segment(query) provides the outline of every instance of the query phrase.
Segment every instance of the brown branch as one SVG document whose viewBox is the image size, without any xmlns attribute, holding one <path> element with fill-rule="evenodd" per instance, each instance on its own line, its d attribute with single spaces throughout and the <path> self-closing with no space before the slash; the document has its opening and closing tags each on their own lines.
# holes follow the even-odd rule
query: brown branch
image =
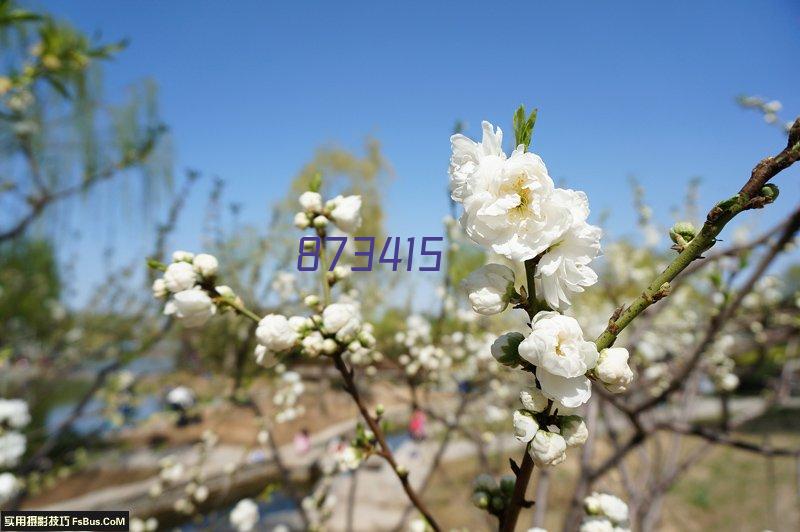
<svg viewBox="0 0 800 532">
<path fill-rule="evenodd" d="M 370 414 L 363 401 L 354 380 L 354 373 L 346 364 L 343 359 L 341 353 L 336 353 L 333 357 L 335 365 L 343 378 L 345 390 L 355 402 L 363 418 L 375 436 L 380 446 L 379 455 L 383 457 L 391 467 L 401 484 L 403 489 L 411 502 L 425 519 L 435 532 L 440 532 L 441 528 L 436 521 L 431 513 L 410 484 L 407 471 L 399 471 L 399 467 L 377 419 Z"/>
<path fill-rule="evenodd" d="M 462 395 L 455 413 L 455 420 L 451 423 L 446 423 L 446 429 L 442 440 L 440 444 L 423 481 L 418 490 L 419 495 L 424 495 L 443 459 L 453 435 L 456 431 L 460 420 L 464 413 L 469 403 L 471 398 L 467 392 Z M 413 505 L 409 504 L 404 511 L 394 530 L 398 532 L 401 530 L 407 519 L 409 514 L 413 508 Z"/>
<path fill-rule="evenodd" d="M 800 449 L 777 448 L 766 444 L 759 444 L 752 442 L 735 438 L 721 431 L 717 431 L 710 428 L 698 425 L 694 425 L 683 422 L 663 422 L 654 427 L 658 430 L 667 430 L 676 433 L 701 437 L 709 442 L 723 445 L 750 452 L 761 454 L 767 456 L 785 456 L 800 457 Z"/>
</svg>

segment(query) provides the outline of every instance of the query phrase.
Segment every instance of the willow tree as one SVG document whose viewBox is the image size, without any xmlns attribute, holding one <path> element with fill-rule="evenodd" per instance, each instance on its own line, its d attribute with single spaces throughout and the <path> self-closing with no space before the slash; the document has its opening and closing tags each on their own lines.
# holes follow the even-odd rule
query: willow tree
<svg viewBox="0 0 800 532">
<path fill-rule="evenodd" d="M 7 0 L 0 3 L 0 92 L 0 213 L 0 243 L 26 236 L 37 222 L 54 221 L 59 213 L 59 226 L 64 228 L 66 214 L 81 201 L 97 203 L 110 198 L 128 204 L 133 197 L 148 201 L 162 187 L 170 182 L 170 169 L 164 137 L 166 129 L 159 117 L 154 84 L 146 82 L 133 87 L 122 103 L 111 103 L 102 98 L 102 66 L 125 48 L 127 42 L 101 42 L 46 14 L 26 10 Z M 103 182 L 124 180 L 124 186 L 112 186 L 102 198 L 97 192 Z"/>
</svg>

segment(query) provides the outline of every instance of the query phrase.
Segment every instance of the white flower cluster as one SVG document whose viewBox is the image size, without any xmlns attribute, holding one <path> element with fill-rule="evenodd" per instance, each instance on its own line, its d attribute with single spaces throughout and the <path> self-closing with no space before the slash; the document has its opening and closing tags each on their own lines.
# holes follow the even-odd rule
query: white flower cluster
<svg viewBox="0 0 800 532">
<path fill-rule="evenodd" d="M 732 349 L 735 345 L 735 339 L 731 334 L 726 334 L 719 337 L 709 349 L 706 357 L 706 361 L 710 378 L 717 390 L 725 392 L 733 392 L 739 385 L 739 378 L 734 371 L 736 366 L 735 362 L 729 355 Z"/>
<path fill-rule="evenodd" d="M 219 436 L 211 430 L 206 430 L 202 433 L 201 440 L 195 446 L 198 459 L 189 466 L 178 460 L 173 456 L 166 456 L 159 461 L 160 471 L 156 482 L 149 488 L 149 496 L 154 499 L 160 497 L 167 488 L 173 491 L 183 484 L 183 494 L 173 502 L 173 508 L 176 512 L 191 516 L 198 511 L 198 506 L 207 501 L 211 493 L 205 482 L 206 474 L 203 468 L 210 452 L 219 441 Z M 146 525 L 152 521 L 147 520 L 142 524 Z M 150 530 L 148 527 L 142 530 Z"/>
<path fill-rule="evenodd" d="M 398 357 L 398 362 L 403 366 L 406 376 L 431 380 L 437 380 L 439 372 L 452 366 L 453 360 L 447 352 L 439 346 L 433 345 L 431 332 L 431 326 L 427 319 L 417 314 L 411 314 L 406 320 L 406 330 L 397 332 L 395 336 L 395 342 L 400 344 L 405 352 Z"/>
<path fill-rule="evenodd" d="M 164 311 L 164 315 L 173 315 L 180 319 L 184 327 L 201 327 L 217 312 L 217 304 L 214 298 L 234 298 L 233 290 L 226 286 L 215 286 L 214 282 L 218 268 L 218 260 L 211 254 L 195 254 L 184 251 L 175 251 L 172 256 L 173 262 L 166 267 L 163 277 L 156 279 L 152 286 L 153 295 L 158 299 L 168 298 Z"/>
<path fill-rule="evenodd" d="M 631 532 L 627 523 L 629 513 L 627 504 L 616 496 L 604 493 L 595 492 L 584 499 L 584 507 L 587 515 L 580 527 L 580 532 Z"/>
<path fill-rule="evenodd" d="M 291 272 L 282 271 L 276 273 L 270 285 L 273 292 L 277 294 L 281 302 L 289 301 L 296 297 L 298 292 L 297 285 L 297 277 Z"/>
<path fill-rule="evenodd" d="M 279 372 L 280 377 L 273 396 L 273 404 L 279 409 L 274 419 L 278 423 L 288 422 L 302 416 L 305 412 L 305 408 L 297 403 L 305 390 L 305 385 L 304 385 L 299 374 L 293 371 L 286 371 L 281 364 L 276 367 Z"/>
<path fill-rule="evenodd" d="M 239 501 L 230 513 L 229 520 L 231 524 L 237 532 L 249 532 L 255 529 L 255 527 L 259 520 L 260 516 L 259 510 L 257 505 L 252 499 L 246 498 Z"/>
<path fill-rule="evenodd" d="M 502 130 L 484 121 L 482 143 L 477 143 L 461 134 L 451 136 L 452 154 L 449 167 L 451 196 L 453 200 L 463 204 L 464 210 L 460 220 L 463 229 L 474 242 L 512 260 L 519 262 L 539 257 L 535 275 L 536 292 L 554 309 L 564 309 L 570 305 L 570 295 L 596 283 L 597 275 L 588 265 L 599 255 L 602 230 L 587 223 L 589 212 L 588 200 L 584 192 L 556 188 L 541 157 L 525 150 L 525 145 L 518 146 L 508 158 L 502 149 Z"/>
<path fill-rule="evenodd" d="M 529 453 L 535 464 L 541 467 L 557 465 L 566 460 L 566 448 L 584 444 L 588 437 L 588 430 L 582 418 L 576 415 L 557 415 L 549 410 L 550 403 L 541 391 L 535 388 L 530 390 L 521 391 L 520 398 L 524 408 L 514 412 L 513 420 L 514 424 L 515 436 L 518 440 L 529 445 Z"/>
<path fill-rule="evenodd" d="M 145 519 L 134 517 L 131 518 L 129 528 L 130 532 L 155 532 L 158 527 L 158 521 L 156 518 L 152 517 Z"/>
<path fill-rule="evenodd" d="M 0 399 L 0 470 L 15 468 L 26 451 L 26 438 L 20 431 L 28 425 L 31 420 L 27 403 L 19 399 Z M 20 486 L 16 478 L 10 473 L 3 473 L 0 477 L 0 504 L 5 501 L 15 496 Z"/>
<path fill-rule="evenodd" d="M 561 314 L 571 303 L 570 297 L 597 282 L 597 275 L 589 265 L 599 254 L 602 230 L 587 223 L 589 212 L 588 199 L 583 192 L 556 188 L 542 160 L 520 144 L 508 158 L 502 149 L 502 131 L 483 121 L 483 140 L 479 144 L 461 135 L 451 136 L 450 185 L 452 199 L 463 204 L 464 209 L 460 221 L 465 233 L 476 243 L 514 262 L 534 261 L 533 286 L 517 291 L 514 270 L 502 264 L 487 264 L 467 277 L 464 283 L 473 311 L 483 315 L 499 314 L 511 304 L 527 307 L 533 316 L 524 333 L 512 332 L 501 336 L 491 345 L 490 352 L 499 363 L 511 367 L 519 367 L 535 376 L 534 387 L 521 395 L 524 408 L 513 413 L 516 437 L 526 444 L 531 457 L 538 466 L 555 465 L 565 460 L 567 447 L 584 444 L 589 433 L 582 419 L 571 412 L 591 399 L 591 378 L 596 380 L 615 393 L 623 392 L 634 378 L 627 362 L 629 353 L 623 348 L 604 349 L 600 354 L 595 344 L 584 339 L 583 330 L 575 318 Z"/>
<path fill-rule="evenodd" d="M 324 203 L 320 193 L 316 191 L 306 191 L 300 195 L 299 200 L 302 210 L 295 215 L 294 225 L 300 229 L 312 227 L 322 231 L 332 220 L 341 231 L 350 234 L 355 233 L 361 225 L 361 197 L 357 195 L 344 196 L 339 195 Z"/>
<path fill-rule="evenodd" d="M 375 348 L 375 341 L 370 324 L 363 323 L 358 305 L 352 302 L 342 302 L 334 303 L 322 308 L 318 296 L 308 296 L 305 302 L 314 309 L 321 312 L 310 317 L 294 316 L 288 318 L 279 314 L 270 314 L 261 319 L 256 330 L 258 344 L 255 351 L 257 362 L 263 366 L 270 367 L 276 364 L 280 357 L 294 350 L 311 358 L 339 353 L 353 361 L 362 362 L 379 360 L 381 355 L 369 352 Z"/>
<path fill-rule="evenodd" d="M 764 121 L 769 124 L 773 124 L 778 126 L 788 133 L 793 124 L 793 121 L 789 121 L 783 124 L 779 122 L 778 112 L 782 110 L 782 103 L 777 100 L 767 101 L 759 96 L 744 96 L 739 98 L 739 103 L 744 107 L 754 109 L 762 113 Z"/>
</svg>

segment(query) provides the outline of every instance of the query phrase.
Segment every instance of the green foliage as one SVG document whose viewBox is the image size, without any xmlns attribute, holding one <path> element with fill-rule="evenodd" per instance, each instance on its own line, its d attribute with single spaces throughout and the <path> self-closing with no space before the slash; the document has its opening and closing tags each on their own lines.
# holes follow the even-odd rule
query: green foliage
<svg viewBox="0 0 800 532">
<path fill-rule="evenodd" d="M 516 146 L 523 145 L 529 150 L 532 141 L 533 131 L 537 117 L 538 109 L 535 109 L 527 116 L 524 105 L 520 105 L 513 117 L 513 126 L 515 134 Z"/>
<path fill-rule="evenodd" d="M 42 216 L 45 206 L 57 200 L 67 208 L 76 204 L 68 199 L 81 196 L 87 201 L 96 199 L 88 193 L 97 184 L 123 174 L 129 182 L 112 189 L 122 204 L 129 205 L 131 197 L 141 196 L 145 208 L 150 208 L 159 193 L 171 185 L 171 163 L 168 144 L 164 139 L 166 131 L 158 113 L 155 85 L 149 82 L 133 88 L 120 105 L 104 100 L 102 92 L 102 64 L 124 49 L 126 41 L 105 42 L 90 37 L 66 23 L 43 13 L 35 13 L 17 8 L 13 2 L 1 1 L 0 9 L 0 62 L 3 66 L 0 76 L 0 160 L 1 190 L 13 190 L 17 194 L 0 196 L 5 203 L 15 203 L 13 212 L 25 212 L 27 206 L 35 206 L 33 219 Z M 23 233 L 28 224 L 15 234 L 15 223 L 4 221 L 0 233 L 5 239 Z"/>
<path fill-rule="evenodd" d="M 9 243 L 0 248 L 0 338 L 4 341 L 17 334 L 30 335 L 44 337 L 50 334 L 55 320 L 48 304 L 57 304 L 61 287 L 55 254 L 50 242 L 42 240 L 23 240 Z"/>
</svg>

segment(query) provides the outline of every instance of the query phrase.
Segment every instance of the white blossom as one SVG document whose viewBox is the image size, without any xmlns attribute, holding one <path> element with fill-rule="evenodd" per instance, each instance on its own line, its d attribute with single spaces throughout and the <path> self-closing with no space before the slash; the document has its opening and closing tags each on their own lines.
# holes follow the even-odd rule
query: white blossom
<svg viewBox="0 0 800 532">
<path fill-rule="evenodd" d="M 357 306 L 349 303 L 334 303 L 326 307 L 322 314 L 322 328 L 326 334 L 335 334 L 338 340 L 343 341 L 356 335 L 361 327 L 361 317 Z"/>
<path fill-rule="evenodd" d="M 239 501 L 231 512 L 229 518 L 230 522 L 238 532 L 248 532 L 254 529 L 259 519 L 259 510 L 257 504 L 250 499 L 246 498 Z"/>
<path fill-rule="evenodd" d="M 274 352 L 280 352 L 285 351 L 293 347 L 299 338 L 297 331 L 290 325 L 289 321 L 285 316 L 276 314 L 269 314 L 260 320 L 256 332 L 259 343 L 265 346 L 267 350 Z"/>
<path fill-rule="evenodd" d="M 195 256 L 193 262 L 194 269 L 203 277 L 210 277 L 216 274 L 218 269 L 219 264 L 217 258 L 209 254 L 202 253 Z"/>
<path fill-rule="evenodd" d="M 157 531 L 158 523 L 157 519 L 152 517 L 145 520 L 135 517 L 130 519 L 130 532 L 154 532 L 156 529 Z"/>
<path fill-rule="evenodd" d="M 634 376 L 632 371 L 628 365 L 629 354 L 625 348 L 617 347 L 613 347 L 602 350 L 598 359 L 597 365 L 594 371 L 597 376 L 606 386 L 611 392 L 618 393 L 625 391 L 633 380 Z"/>
<path fill-rule="evenodd" d="M 350 445 L 346 445 L 336 450 L 335 455 L 336 462 L 340 470 L 345 471 L 351 471 L 358 468 L 362 460 L 362 455 L 359 450 Z"/>
<path fill-rule="evenodd" d="M 329 221 L 327 217 L 323 215 L 319 215 L 315 217 L 314 217 L 312 221 L 312 225 L 316 228 L 320 229 L 325 227 L 328 225 Z"/>
<path fill-rule="evenodd" d="M 254 351 L 256 363 L 264 367 L 269 368 L 274 366 L 278 361 L 277 355 L 272 351 L 268 350 L 266 346 L 258 344 Z"/>
<path fill-rule="evenodd" d="M 464 210 L 460 222 L 467 235 L 476 243 L 515 261 L 522 261 L 533 258 L 551 246 L 572 225 L 572 217 L 568 208 L 558 201 L 551 201 L 554 185 L 541 158 L 519 146 L 508 159 L 502 149 L 502 129 L 495 131 L 490 123 L 483 121 L 483 141 L 479 144 L 460 134 L 451 137 L 452 153 L 449 172 L 452 199 L 463 204 Z"/>
<path fill-rule="evenodd" d="M 547 408 L 548 402 L 548 398 L 544 395 L 542 391 L 537 388 L 533 388 L 528 390 L 522 390 L 520 393 L 520 400 L 526 410 L 536 413 L 542 412 Z"/>
<path fill-rule="evenodd" d="M 299 202 L 302 208 L 306 211 L 315 213 L 321 211 L 323 207 L 323 203 L 321 195 L 317 192 L 307 191 L 300 195 Z"/>
<path fill-rule="evenodd" d="M 231 298 L 231 299 L 236 297 L 236 295 L 232 288 L 226 285 L 219 285 L 215 287 L 216 292 L 221 296 L 227 298 Z"/>
<path fill-rule="evenodd" d="M 591 517 L 583 521 L 578 532 L 615 532 L 613 524 L 607 519 L 595 517 Z"/>
<path fill-rule="evenodd" d="M 562 315 L 555 312 L 542 311 L 535 315 L 531 324 L 532 332 L 519 346 L 519 353 L 521 357 L 537 367 L 537 375 L 543 393 L 549 398 L 554 400 L 569 408 L 575 408 L 588 401 L 591 395 L 590 381 L 584 375 L 596 365 L 598 354 L 595 344 L 584 340 L 580 326 L 574 318 Z"/>
<path fill-rule="evenodd" d="M 499 264 L 488 264 L 474 271 L 463 281 L 463 285 L 469 295 L 470 302 L 474 311 L 483 315 L 492 315 L 502 312 L 507 306 L 515 292 L 514 287 L 515 277 L 513 271 L 506 266 Z"/>
<path fill-rule="evenodd" d="M 530 443 L 528 451 L 535 464 L 540 467 L 551 466 L 558 465 L 566 459 L 566 442 L 560 434 L 553 433 L 546 430 L 538 430 Z"/>
<path fill-rule="evenodd" d="M 325 339 L 319 331 L 313 331 L 304 338 L 301 343 L 303 349 L 306 354 L 311 357 L 319 356 L 323 351 Z"/>
<path fill-rule="evenodd" d="M 297 212 L 294 217 L 293 224 L 299 229 L 305 229 L 309 227 L 311 222 L 307 214 L 303 212 Z"/>
<path fill-rule="evenodd" d="M 21 456 L 25 453 L 26 447 L 26 437 L 17 432 L 10 431 L 0 434 L 0 469 L 8 469 L 16 466 Z"/>
<path fill-rule="evenodd" d="M 172 257 L 173 262 L 192 262 L 193 258 L 194 258 L 194 254 L 190 252 L 181 250 L 176 250 L 178 251 L 173 252 Z"/>
<path fill-rule="evenodd" d="M 568 447 L 572 447 L 584 444 L 588 438 L 588 429 L 583 419 L 579 416 L 573 415 L 575 416 L 565 416 L 561 418 L 561 435 L 565 440 Z"/>
<path fill-rule="evenodd" d="M 169 291 L 175 293 L 191 289 L 195 284 L 197 280 L 197 275 L 192 265 L 186 262 L 174 262 L 167 267 L 163 277 L 166 287 Z"/>
<path fill-rule="evenodd" d="M 6 502 L 11 500 L 18 492 L 20 487 L 20 483 L 14 475 L 5 471 L 4 473 L 0 473 L 0 506 L 3 506 Z"/>
<path fill-rule="evenodd" d="M 30 421 L 30 416 L 27 402 L 20 399 L 0 399 L 0 431 L 3 426 L 12 429 L 21 429 L 28 425 Z"/>
<path fill-rule="evenodd" d="M 516 410 L 513 415 L 513 422 L 516 439 L 521 442 L 526 443 L 532 440 L 539 429 L 539 425 L 529 412 L 522 410 Z"/>
<path fill-rule="evenodd" d="M 158 278 L 153 281 L 152 287 L 152 293 L 155 298 L 162 298 L 166 296 L 168 292 L 165 282 L 163 278 Z"/>
<path fill-rule="evenodd" d="M 212 316 L 216 314 L 217 309 L 212 299 L 203 290 L 197 289 L 188 289 L 177 293 L 168 302 L 164 310 L 164 314 L 169 315 L 173 314 L 181 320 L 183 325 L 190 328 L 204 325 Z"/>
<path fill-rule="evenodd" d="M 331 217 L 338 227 L 343 231 L 351 234 L 358 230 L 362 221 L 360 212 L 362 203 L 361 196 L 357 195 L 353 195 L 344 197 L 339 195 L 332 200 L 334 206 L 330 213 Z"/>
<path fill-rule="evenodd" d="M 572 225 L 557 241 L 552 244 L 538 262 L 534 280 L 536 294 L 543 298 L 552 309 L 566 309 L 570 304 L 570 294 L 583 292 L 584 288 L 595 284 L 598 278 L 596 273 L 589 267 L 589 263 L 600 253 L 600 240 L 602 233 L 601 228 L 585 223 L 589 212 L 588 199 L 584 193 L 568 190 L 557 189 L 552 196 L 553 200 L 568 206 L 571 212 L 573 221 Z"/>
<path fill-rule="evenodd" d="M 732 373 L 728 373 L 719 378 L 719 384 L 720 388 L 724 391 L 730 392 L 734 390 L 738 387 L 739 383 L 739 378 L 736 374 Z"/>
<path fill-rule="evenodd" d="M 271 284 L 272 290 L 277 293 L 281 301 L 288 301 L 295 297 L 297 293 L 297 278 L 292 272 L 278 272 L 275 276 Z"/>
<path fill-rule="evenodd" d="M 195 394 L 191 389 L 185 386 L 178 386 L 169 391 L 166 397 L 168 403 L 175 406 L 185 409 L 191 408 L 195 403 Z"/>
</svg>

